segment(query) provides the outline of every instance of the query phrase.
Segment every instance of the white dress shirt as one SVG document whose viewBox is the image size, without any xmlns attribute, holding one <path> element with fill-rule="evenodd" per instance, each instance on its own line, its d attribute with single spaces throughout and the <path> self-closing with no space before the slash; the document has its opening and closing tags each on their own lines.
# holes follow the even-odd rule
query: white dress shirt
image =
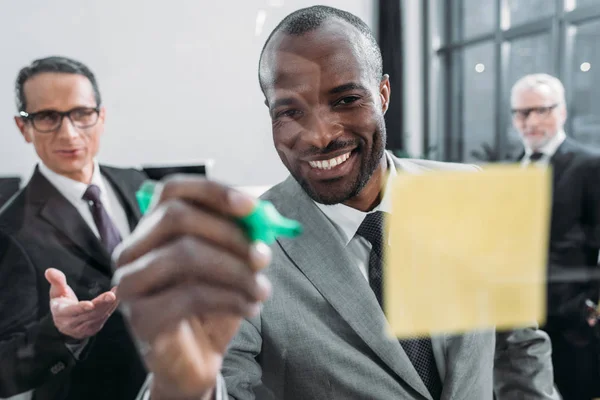
<svg viewBox="0 0 600 400">
<path fill-rule="evenodd" d="M 84 183 L 68 178 L 51 170 L 41 162 L 38 169 L 42 175 L 74 206 L 95 235 L 99 238 L 100 236 L 87 201 L 83 200 L 83 196 L 89 186 Z M 112 186 L 101 173 L 97 161 L 94 161 L 94 167 L 91 184 L 98 186 L 100 190 L 100 198 L 105 209 L 121 235 L 123 239 L 130 234 L 130 229 L 127 215 L 116 194 Z"/>
<path fill-rule="evenodd" d="M 380 211 L 392 214 L 392 182 L 397 173 L 394 163 L 388 152 L 385 153 L 388 165 L 388 176 L 385 186 L 384 195 L 380 203 L 376 208 L 369 212 L 363 212 L 343 204 L 327 205 L 315 202 L 317 206 L 333 224 L 342 238 L 351 258 L 355 260 L 363 276 L 368 280 L 368 273 L 369 257 L 371 249 L 371 243 L 363 237 L 355 234 L 357 231 L 367 214 Z"/>
<path fill-rule="evenodd" d="M 543 146 L 539 149 L 534 152 L 537 153 L 541 153 L 544 155 L 534 164 L 540 164 L 545 165 L 549 164 L 551 158 L 556 152 L 559 147 L 564 141 L 566 137 L 564 130 L 561 130 L 553 137 Z M 525 144 L 525 155 L 521 162 L 521 166 L 524 167 L 528 166 L 531 162 L 530 158 L 534 151 L 529 147 Z"/>
</svg>

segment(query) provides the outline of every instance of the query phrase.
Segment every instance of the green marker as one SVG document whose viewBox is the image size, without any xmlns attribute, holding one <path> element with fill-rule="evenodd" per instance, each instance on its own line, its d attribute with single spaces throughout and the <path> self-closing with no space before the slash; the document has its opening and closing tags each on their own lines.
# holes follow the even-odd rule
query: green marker
<svg viewBox="0 0 600 400">
<path fill-rule="evenodd" d="M 144 181 L 139 190 L 135 193 L 137 201 L 141 211 L 143 216 L 147 211 L 150 206 L 154 192 L 157 182 L 152 180 Z"/>
<path fill-rule="evenodd" d="M 275 242 L 278 236 L 283 236 L 293 238 L 299 236 L 302 232 L 302 225 L 297 221 L 286 218 L 279 213 L 271 202 L 263 200 L 259 200 L 254 209 L 249 215 L 238 219 L 238 223 L 244 228 L 247 235 L 253 241 L 261 241 L 269 245 Z"/>
<path fill-rule="evenodd" d="M 251 241 L 261 241 L 269 245 L 273 243 L 277 237 L 283 236 L 292 238 L 299 236 L 302 232 L 302 225 L 297 221 L 286 218 L 279 213 L 271 202 L 259 199 L 254 209 L 249 215 L 236 220 L 244 229 Z M 146 213 L 151 204 L 157 181 L 146 180 L 135 194 L 142 214 Z"/>
</svg>

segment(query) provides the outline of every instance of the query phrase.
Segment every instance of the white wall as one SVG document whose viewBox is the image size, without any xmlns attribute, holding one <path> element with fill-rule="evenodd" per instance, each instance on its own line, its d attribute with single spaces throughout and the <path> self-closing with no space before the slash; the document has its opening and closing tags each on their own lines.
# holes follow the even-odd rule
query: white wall
<svg viewBox="0 0 600 400">
<path fill-rule="evenodd" d="M 175 0 L 168 1 L 116 0 L 19 0 L 0 0 L 0 136 L 0 175 L 19 175 L 28 178 L 36 159 L 33 148 L 25 144 L 14 124 L 14 80 L 20 68 L 36 58 L 52 55 L 66 55 L 85 62 L 96 74 L 107 110 L 106 132 L 99 158 L 101 162 L 124 166 L 148 163 L 176 162 L 215 159 L 213 178 L 237 185 L 259 185 L 275 183 L 287 175 L 272 145 L 270 122 L 257 81 L 257 64 L 260 51 L 269 33 L 284 16 L 296 9 L 315 4 L 324 4 L 345 9 L 359 16 L 375 29 L 377 0 L 326 0 L 318 2 L 306 0 L 237 0 L 233 1 Z M 266 16 L 262 27 L 256 22 L 259 14 Z"/>
</svg>

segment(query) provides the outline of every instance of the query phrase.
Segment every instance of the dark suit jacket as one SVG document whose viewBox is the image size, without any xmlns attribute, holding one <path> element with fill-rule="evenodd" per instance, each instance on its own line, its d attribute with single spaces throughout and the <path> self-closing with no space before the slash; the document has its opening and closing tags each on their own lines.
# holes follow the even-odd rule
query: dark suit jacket
<svg viewBox="0 0 600 400">
<path fill-rule="evenodd" d="M 592 269 L 597 268 L 600 245 L 600 154 L 589 149 L 567 137 L 550 160 L 553 171 L 553 195 L 550 236 L 549 259 L 551 278 L 554 271 L 568 272 L 578 267 Z M 590 339 L 593 332 L 585 322 L 584 301 L 589 298 L 597 303 L 600 292 L 598 283 L 577 281 L 557 283 L 550 282 L 548 289 L 548 317 L 546 329 L 550 332 L 568 332 Z"/>
<path fill-rule="evenodd" d="M 65 344 L 65 338 L 54 325 L 49 309 L 49 285 L 44 276 L 45 269 L 52 267 L 64 272 L 70 285 L 80 300 L 89 300 L 111 288 L 112 267 L 110 255 L 69 201 L 36 169 L 29 183 L 0 211 L 0 397 L 6 397 L 35 388 L 35 399 L 133 399 L 145 379 L 145 370 L 119 312 L 113 314 L 99 333 L 91 339 L 77 361 Z M 132 231 L 141 216 L 134 194 L 144 179 L 142 172 L 101 166 L 101 172 L 113 186 L 126 212 Z"/>
</svg>

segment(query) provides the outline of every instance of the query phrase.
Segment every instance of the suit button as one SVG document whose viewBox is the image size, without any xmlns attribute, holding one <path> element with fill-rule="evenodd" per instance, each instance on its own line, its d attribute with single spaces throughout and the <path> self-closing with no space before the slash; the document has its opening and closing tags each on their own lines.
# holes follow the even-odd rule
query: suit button
<svg viewBox="0 0 600 400">
<path fill-rule="evenodd" d="M 50 370 L 54 375 L 55 375 L 65 369 L 65 365 L 63 362 L 59 362 L 52 366 Z"/>
</svg>

